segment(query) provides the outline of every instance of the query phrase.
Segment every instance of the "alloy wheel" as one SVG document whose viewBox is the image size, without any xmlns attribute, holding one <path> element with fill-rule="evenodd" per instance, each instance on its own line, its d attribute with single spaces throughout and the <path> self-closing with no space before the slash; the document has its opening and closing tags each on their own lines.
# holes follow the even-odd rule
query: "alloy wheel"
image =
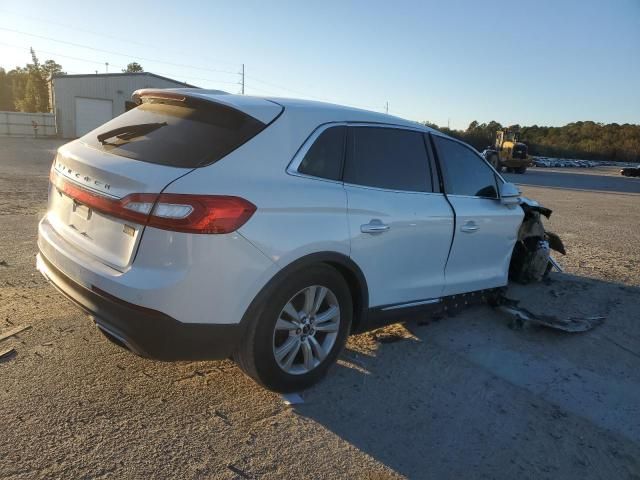
<svg viewBox="0 0 640 480">
<path fill-rule="evenodd" d="M 281 311 L 275 325 L 273 337 L 273 355 L 279 367 L 288 374 L 299 375 L 308 373 L 319 365 L 331 351 L 337 339 L 340 323 L 340 309 L 336 295 L 329 289 L 323 286 L 315 285 L 302 289 L 289 300 Z"/>
</svg>

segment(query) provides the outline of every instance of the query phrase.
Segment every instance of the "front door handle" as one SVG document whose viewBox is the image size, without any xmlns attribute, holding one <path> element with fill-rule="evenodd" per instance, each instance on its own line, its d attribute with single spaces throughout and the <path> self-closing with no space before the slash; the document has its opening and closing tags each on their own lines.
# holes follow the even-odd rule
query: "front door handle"
<svg viewBox="0 0 640 480">
<path fill-rule="evenodd" d="M 460 230 L 465 233 L 473 233 L 479 230 L 480 227 L 473 221 L 469 221 L 467 222 L 461 226 Z"/>
<path fill-rule="evenodd" d="M 372 234 L 381 233 L 386 231 L 390 229 L 390 225 L 384 224 L 380 219 L 373 219 L 367 224 L 361 225 L 360 229 L 362 233 L 367 233 Z"/>
</svg>

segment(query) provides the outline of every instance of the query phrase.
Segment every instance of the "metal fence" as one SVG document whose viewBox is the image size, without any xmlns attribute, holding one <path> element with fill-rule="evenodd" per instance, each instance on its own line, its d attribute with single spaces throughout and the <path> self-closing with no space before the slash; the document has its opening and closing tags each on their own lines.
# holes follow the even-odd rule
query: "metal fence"
<svg viewBox="0 0 640 480">
<path fill-rule="evenodd" d="M 53 113 L 29 113 L 0 111 L 0 136 L 42 137 L 56 136 L 56 130 L 55 117 Z"/>
</svg>

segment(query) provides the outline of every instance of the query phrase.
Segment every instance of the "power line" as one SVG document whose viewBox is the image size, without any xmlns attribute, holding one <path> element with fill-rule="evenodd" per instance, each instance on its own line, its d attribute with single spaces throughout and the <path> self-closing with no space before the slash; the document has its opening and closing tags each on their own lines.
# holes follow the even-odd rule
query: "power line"
<svg viewBox="0 0 640 480">
<path fill-rule="evenodd" d="M 77 43 L 60 40 L 54 38 L 4 27 L 0 27 L 1 30 L 51 41 L 76 47 L 128 58 L 173 66 L 181 68 L 188 68 L 226 74 L 241 75 L 241 92 L 244 93 L 245 87 L 245 79 L 250 78 L 259 83 L 270 86 L 274 88 L 313 99 L 326 102 L 337 102 L 337 101 L 313 95 L 269 82 L 253 76 L 245 75 L 244 70 L 244 64 L 242 64 L 242 72 L 239 73 L 226 70 L 213 69 L 209 68 L 163 61 L 144 57 L 128 55 L 113 51 L 93 47 Z M 356 104 L 349 102 L 338 102 L 345 105 L 360 108 L 373 110 L 385 110 L 388 114 L 388 101 L 384 109 L 382 109 L 378 106 Z M 236 84 L 236 82 L 207 79 L 204 78 L 180 75 L 182 77 L 188 79 L 229 84 Z M 68 58 L 79 59 L 76 57 L 65 56 Z M 97 63 L 104 64 L 102 62 L 91 61 L 93 63 Z M 58 56 L 65 57 L 64 55 L 57 54 Z M 45 53 L 45 50 L 39 50 Z M 57 55 L 50 52 L 49 54 Z M 91 60 L 80 60 L 83 61 L 89 61 Z"/>
<path fill-rule="evenodd" d="M 37 49 L 37 52 L 45 53 L 51 55 L 55 55 L 59 57 L 71 59 L 79 61 L 83 61 L 89 63 L 104 64 L 102 61 L 90 60 L 77 57 L 59 54 L 45 50 Z M 9 44 L 4 42 L 0 42 L 0 45 L 2 45 L 22 50 L 26 50 L 25 47 L 12 44 Z"/>
<path fill-rule="evenodd" d="M 190 80 L 197 80 L 215 83 L 220 83 L 232 85 L 236 85 L 236 82 L 209 78 L 198 77 L 170 74 L 159 72 L 156 74 L 168 77 L 179 77 Z M 44 53 L 52 56 L 66 58 L 82 62 L 103 65 L 105 65 L 105 62 L 78 57 L 65 55 L 45 50 L 37 49 L 36 52 Z M 0 45 L 3 45 L 21 50 L 28 50 L 23 47 L 3 42 L 0 42 Z M 110 62 L 106 62 L 110 67 L 121 69 L 126 69 L 126 66 L 114 64 Z"/>
<path fill-rule="evenodd" d="M 241 75 L 241 94 L 244 95 L 245 93 L 245 66 L 243 62 L 242 66 Z"/>
<path fill-rule="evenodd" d="M 97 36 L 119 41 L 123 41 L 129 44 L 134 44 L 149 48 L 157 49 L 159 45 L 154 45 L 140 42 L 129 38 L 125 39 L 121 37 L 85 29 L 80 28 L 76 25 L 72 25 L 54 21 L 53 20 L 19 14 L 5 9 L 0 9 L 0 11 L 18 17 L 47 24 L 48 25 L 52 24 L 64 27 L 75 32 L 82 32 Z M 210 60 L 231 65 L 237 65 L 237 62 L 231 62 L 219 59 L 208 59 Z M 165 46 L 162 50 L 170 50 L 177 53 L 183 54 L 184 52 L 173 49 L 169 49 Z"/>
<path fill-rule="evenodd" d="M 174 66 L 181 68 L 188 68 L 218 73 L 231 74 L 235 75 L 238 73 L 233 71 L 214 69 L 208 68 L 163 61 L 149 58 L 148 57 L 134 56 L 113 51 L 93 47 L 77 43 L 60 40 L 54 38 L 22 31 L 11 29 L 4 27 L 0 27 L 0 30 L 16 33 L 37 38 L 51 41 L 76 47 L 124 57 L 131 59 L 151 62 Z"/>
</svg>

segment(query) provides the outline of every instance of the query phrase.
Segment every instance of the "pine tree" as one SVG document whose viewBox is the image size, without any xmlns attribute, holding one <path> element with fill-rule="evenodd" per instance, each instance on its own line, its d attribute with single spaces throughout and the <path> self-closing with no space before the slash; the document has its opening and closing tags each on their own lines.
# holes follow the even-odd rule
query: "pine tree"
<svg viewBox="0 0 640 480">
<path fill-rule="evenodd" d="M 144 72 L 144 71 L 143 67 L 138 63 L 136 62 L 132 62 L 127 65 L 126 69 L 121 70 L 124 73 L 135 73 Z"/>
</svg>

